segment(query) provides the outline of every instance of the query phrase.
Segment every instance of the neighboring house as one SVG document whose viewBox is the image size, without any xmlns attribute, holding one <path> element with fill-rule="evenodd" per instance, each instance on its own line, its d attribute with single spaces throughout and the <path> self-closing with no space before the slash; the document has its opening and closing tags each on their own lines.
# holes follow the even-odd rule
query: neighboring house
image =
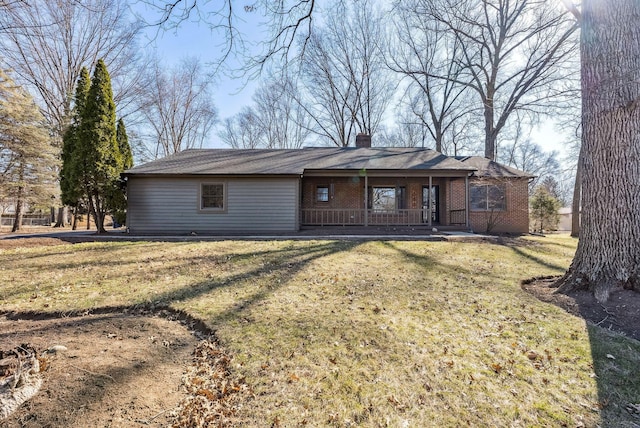
<svg viewBox="0 0 640 428">
<path fill-rule="evenodd" d="M 570 206 L 568 207 L 562 207 L 558 210 L 559 220 L 557 231 L 571 231 L 572 227 L 572 207 Z"/>
<path fill-rule="evenodd" d="M 297 231 L 302 227 L 357 225 L 362 226 L 444 226 L 465 230 L 519 233 L 528 233 L 528 208 L 527 185 L 530 175 L 478 157 L 453 158 L 431 150 L 416 148 L 372 148 L 366 143 L 362 147 L 283 149 L 192 149 L 127 170 L 123 175 L 127 183 L 127 228 L 134 234 L 171 234 L 272 233 Z"/>
</svg>

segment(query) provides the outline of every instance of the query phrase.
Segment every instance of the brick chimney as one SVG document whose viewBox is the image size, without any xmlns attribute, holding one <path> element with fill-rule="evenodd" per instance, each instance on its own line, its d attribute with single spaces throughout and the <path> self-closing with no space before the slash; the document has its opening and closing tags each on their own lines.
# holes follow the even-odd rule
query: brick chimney
<svg viewBox="0 0 640 428">
<path fill-rule="evenodd" d="M 363 133 L 358 133 L 356 136 L 355 146 L 358 148 L 370 148 L 371 146 L 371 136 L 367 134 Z"/>
</svg>

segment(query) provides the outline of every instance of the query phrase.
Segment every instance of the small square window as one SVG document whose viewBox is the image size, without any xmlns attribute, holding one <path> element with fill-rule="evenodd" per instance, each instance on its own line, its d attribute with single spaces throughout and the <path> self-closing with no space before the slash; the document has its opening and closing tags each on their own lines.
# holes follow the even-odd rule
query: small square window
<svg viewBox="0 0 640 428">
<path fill-rule="evenodd" d="M 325 186 L 319 186 L 317 187 L 316 196 L 316 200 L 319 202 L 328 202 L 329 200 L 329 187 Z"/>
<path fill-rule="evenodd" d="M 200 208 L 203 210 L 224 210 L 224 184 L 201 184 L 201 204 Z"/>
</svg>

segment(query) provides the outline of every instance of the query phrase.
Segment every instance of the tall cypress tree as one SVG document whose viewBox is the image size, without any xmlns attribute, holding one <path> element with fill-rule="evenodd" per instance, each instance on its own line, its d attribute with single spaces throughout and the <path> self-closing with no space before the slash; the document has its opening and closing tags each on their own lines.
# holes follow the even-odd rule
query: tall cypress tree
<svg viewBox="0 0 640 428">
<path fill-rule="evenodd" d="M 121 157 L 121 161 L 120 170 L 125 170 L 131 168 L 133 165 L 133 158 L 131 149 L 129 144 L 123 119 L 119 119 L 117 124 L 116 137 L 117 142 Z M 112 211 L 114 222 L 121 224 L 125 224 L 126 220 L 126 207 L 127 203 L 125 195 L 123 191 L 119 191 L 114 189 L 114 191 L 109 201 Z"/>
<path fill-rule="evenodd" d="M 129 144 L 125 126 L 122 118 L 118 119 L 116 137 L 119 149 L 122 156 L 122 169 L 125 170 L 131 168 L 133 165 L 133 157 L 131 148 Z"/>
<path fill-rule="evenodd" d="M 89 73 L 87 69 L 83 66 L 77 84 L 74 99 L 74 104 L 71 123 L 64 134 L 61 158 L 62 158 L 62 166 L 60 172 L 61 197 L 63 204 L 71 206 L 76 210 L 82 200 L 86 195 L 88 167 L 86 161 L 81 155 L 79 145 L 84 142 L 79 137 L 79 130 L 81 122 L 81 115 L 85 108 L 87 98 L 91 83 Z"/>
<path fill-rule="evenodd" d="M 104 225 L 105 215 L 108 209 L 113 208 L 109 205 L 116 197 L 120 191 L 119 186 L 119 175 L 122 170 L 123 162 L 116 137 L 116 116 L 110 77 L 104 62 L 101 58 L 96 65 L 84 108 L 80 113 L 81 121 L 78 134 L 81 141 L 76 152 L 82 159 L 86 160 L 88 168 L 87 175 L 87 196 L 92 206 L 95 223 L 99 233 L 106 232 Z"/>
</svg>

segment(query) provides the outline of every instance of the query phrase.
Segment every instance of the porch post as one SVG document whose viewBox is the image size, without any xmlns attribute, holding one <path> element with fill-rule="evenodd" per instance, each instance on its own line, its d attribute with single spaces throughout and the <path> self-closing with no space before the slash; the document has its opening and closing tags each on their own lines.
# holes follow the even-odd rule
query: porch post
<svg viewBox="0 0 640 428">
<path fill-rule="evenodd" d="M 367 227 L 368 225 L 368 177 L 365 173 L 364 178 L 364 226 Z"/>
<path fill-rule="evenodd" d="M 469 201 L 469 177 L 467 174 L 465 177 L 465 221 L 467 229 L 470 229 L 469 210 L 470 206 Z"/>
<path fill-rule="evenodd" d="M 431 227 L 432 225 L 432 203 L 433 205 L 432 196 L 432 177 L 433 176 L 429 175 L 429 180 L 428 201 L 428 208 L 427 212 L 428 216 L 428 226 Z"/>
</svg>

